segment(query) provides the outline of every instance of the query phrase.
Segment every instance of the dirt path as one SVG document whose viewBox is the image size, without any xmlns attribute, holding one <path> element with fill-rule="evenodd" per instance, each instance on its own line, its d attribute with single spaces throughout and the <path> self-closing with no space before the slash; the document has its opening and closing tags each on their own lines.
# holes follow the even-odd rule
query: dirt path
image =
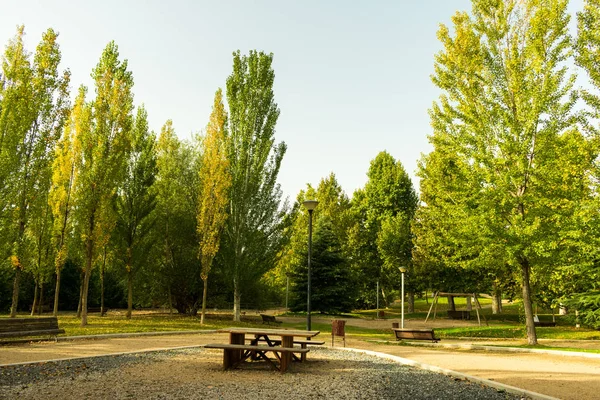
<svg viewBox="0 0 600 400">
<path fill-rule="evenodd" d="M 598 359 L 588 359 L 540 354 L 506 353 L 447 350 L 405 346 L 374 344 L 349 335 L 346 342 L 347 347 L 359 348 L 382 352 L 488 379 L 540 393 L 564 399 L 597 399 L 600 392 L 600 363 Z M 211 342 L 222 342 L 228 340 L 225 334 L 191 334 L 187 335 L 155 336 L 52 342 L 0 346 L 0 364 L 35 361 L 116 353 L 205 344 Z M 327 338 L 323 338 L 329 346 Z"/>
</svg>

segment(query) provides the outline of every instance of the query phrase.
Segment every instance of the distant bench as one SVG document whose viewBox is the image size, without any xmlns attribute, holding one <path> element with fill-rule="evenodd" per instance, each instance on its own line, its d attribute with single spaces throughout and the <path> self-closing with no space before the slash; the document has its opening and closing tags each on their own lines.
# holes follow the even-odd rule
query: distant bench
<svg viewBox="0 0 600 400">
<path fill-rule="evenodd" d="M 430 340 L 434 343 L 440 341 L 440 338 L 436 338 L 434 334 L 434 329 L 412 329 L 392 328 L 395 334 L 396 340 L 403 340 L 401 339 L 410 340 Z"/>
<path fill-rule="evenodd" d="M 213 344 L 204 345 L 205 348 L 214 349 L 224 349 L 223 366 L 225 370 L 227 370 L 235 367 L 250 357 L 253 356 L 259 357 L 268 362 L 274 369 L 278 369 L 282 373 L 287 371 L 288 365 L 285 357 L 280 357 L 279 353 L 305 353 L 309 352 L 309 349 L 262 345 L 230 344 Z M 266 354 L 267 352 L 271 352 L 275 353 L 279 361 L 279 367 Z"/>
<path fill-rule="evenodd" d="M 469 320 L 470 320 L 471 316 L 471 315 L 470 311 L 456 311 L 448 310 L 447 312 L 448 318 L 452 319 Z"/>
<path fill-rule="evenodd" d="M 281 321 L 276 320 L 275 316 L 268 315 L 264 314 L 260 314 L 262 319 L 262 323 L 265 324 L 271 324 L 271 323 L 279 325 L 283 322 Z"/>
<path fill-rule="evenodd" d="M 49 335 L 56 338 L 56 335 L 65 333 L 64 329 L 59 329 L 57 317 L 46 317 L 42 318 L 4 318 L 0 319 L 0 338 L 8 338 L 34 336 L 40 336 Z"/>
<path fill-rule="evenodd" d="M 534 325 L 537 327 L 554 327 L 556 326 L 556 322 L 546 321 L 534 321 Z"/>
</svg>

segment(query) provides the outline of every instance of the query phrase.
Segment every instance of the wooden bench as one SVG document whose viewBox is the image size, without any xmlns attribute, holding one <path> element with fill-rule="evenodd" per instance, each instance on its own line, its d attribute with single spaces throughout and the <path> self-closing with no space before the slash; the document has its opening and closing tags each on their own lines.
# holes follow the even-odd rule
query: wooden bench
<svg viewBox="0 0 600 400">
<path fill-rule="evenodd" d="M 87 311 L 89 312 L 87 313 L 100 313 L 102 311 L 101 308 L 102 307 L 88 307 Z M 104 309 L 105 314 L 106 313 L 110 310 L 106 307 Z"/>
<path fill-rule="evenodd" d="M 456 311 L 448 310 L 447 313 L 448 318 L 452 319 L 469 320 L 470 320 L 471 316 L 471 315 L 470 311 Z"/>
<path fill-rule="evenodd" d="M 534 325 L 537 327 L 554 327 L 556 326 L 556 322 L 546 321 L 534 321 Z"/>
<path fill-rule="evenodd" d="M 287 371 L 288 367 L 289 357 L 281 357 L 279 353 L 306 353 L 311 350 L 294 347 L 286 347 L 262 345 L 230 344 L 218 344 L 213 343 L 204 345 L 205 348 L 214 349 L 224 349 L 223 366 L 225 370 L 234 368 L 250 357 L 260 358 L 266 361 L 275 369 L 277 369 L 282 373 Z M 268 352 L 273 352 L 279 362 L 279 367 L 265 354 Z"/>
<path fill-rule="evenodd" d="M 322 346 L 326 343 L 324 341 L 306 340 L 295 340 L 292 342 L 296 345 L 300 345 L 300 349 L 306 349 L 308 345 L 318 345 Z M 268 342 L 270 346 L 280 346 L 282 341 L 279 339 L 271 339 L 267 340 L 263 338 L 260 339 L 246 338 L 246 341 L 253 343 L 260 342 Z M 301 357 L 299 358 L 294 354 L 292 353 L 295 360 L 303 362 L 306 361 L 306 352 L 301 352 Z"/>
<path fill-rule="evenodd" d="M 64 329 L 59 329 L 57 317 L 46 317 L 42 318 L 0 318 L 0 338 L 8 338 L 34 336 L 40 336 L 49 335 L 55 337 L 59 334 L 65 333 Z"/>
<path fill-rule="evenodd" d="M 278 325 L 282 323 L 282 321 L 280 321 L 276 320 L 275 316 L 268 315 L 264 314 L 260 314 L 262 319 L 262 323 L 265 324 L 269 324 L 273 323 Z"/>
<path fill-rule="evenodd" d="M 400 339 L 411 340 L 430 340 L 434 343 L 440 341 L 440 338 L 436 338 L 434 334 L 434 329 L 412 329 L 392 328 L 395 334 L 396 340 L 402 340 Z"/>
</svg>

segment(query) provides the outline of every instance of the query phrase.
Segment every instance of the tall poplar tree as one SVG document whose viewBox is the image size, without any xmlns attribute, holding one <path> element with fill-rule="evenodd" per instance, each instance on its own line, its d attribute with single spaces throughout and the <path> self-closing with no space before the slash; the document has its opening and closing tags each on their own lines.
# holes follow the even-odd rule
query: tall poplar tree
<svg viewBox="0 0 600 400">
<path fill-rule="evenodd" d="M 101 244 L 106 243 L 115 225 L 114 204 L 117 188 L 121 181 L 130 149 L 130 133 L 132 126 L 133 95 L 131 90 L 133 85 L 132 73 L 127 70 L 127 60 L 119 61 L 118 46 L 111 41 L 104 50 L 99 62 L 92 72 L 92 77 L 95 81 L 96 97 L 91 103 L 92 119 L 90 129 L 77 132 L 76 146 L 81 148 L 81 154 L 77 162 L 78 175 L 75 201 L 77 212 L 77 222 L 81 227 L 84 250 L 85 269 L 82 296 L 81 326 L 87 326 L 87 312 L 89 283 L 93 266 L 98 256 Z"/>
<path fill-rule="evenodd" d="M 31 63 L 29 54 L 25 51 L 23 43 L 24 27 L 18 27 L 17 36 L 8 45 L 2 61 L 2 83 L 3 88 L 0 121 L 0 178 L 2 189 L 2 203 L 0 208 L 5 212 L 8 224 L 6 232 L 11 245 L 9 251 L 11 263 L 15 271 L 12 302 L 10 316 L 14 317 L 17 311 L 21 273 L 26 268 L 28 247 L 26 237 L 26 232 L 32 217 L 45 213 L 46 204 L 34 201 L 40 198 L 48 189 L 48 173 L 52 160 L 52 150 L 58 138 L 69 109 L 69 71 L 60 73 L 59 68 L 61 56 L 57 39 L 59 35 L 50 28 L 46 31 L 37 47 Z"/>
<path fill-rule="evenodd" d="M 201 277 L 203 284 L 201 323 L 204 324 L 208 286 L 208 277 L 213 260 L 219 249 L 221 236 L 227 217 L 227 207 L 229 202 L 228 191 L 231 184 L 231 179 L 229 173 L 229 160 L 227 159 L 226 134 L 227 115 L 222 100 L 222 93 L 220 88 L 215 95 L 213 108 L 205 136 L 202 141 L 202 161 L 199 173 L 200 179 L 199 211 L 197 217 L 197 229 L 199 240 L 199 256 L 201 264 Z"/>
<path fill-rule="evenodd" d="M 134 275 L 144 263 L 149 253 L 150 243 L 146 240 L 154 221 L 152 213 L 156 205 L 156 192 L 152 189 L 157 173 L 154 135 L 149 132 L 146 109 L 142 106 L 138 108 L 131 136 L 132 146 L 125 168 L 125 175 L 120 187 L 116 203 L 117 219 L 116 240 L 127 275 L 128 301 L 127 319 L 131 318 L 133 303 L 133 283 Z"/>
<path fill-rule="evenodd" d="M 52 185 L 50 190 L 49 201 L 53 216 L 53 241 L 55 249 L 54 265 L 56 276 L 56 282 L 54 298 L 53 315 L 57 316 L 61 281 L 61 273 L 68 255 L 68 241 L 72 228 L 73 192 L 77 174 L 76 163 L 78 159 L 80 150 L 75 145 L 75 139 L 77 132 L 88 131 L 90 122 L 89 108 L 85 105 L 86 88 L 81 86 L 70 116 L 66 124 L 61 137 L 55 149 L 54 159 L 52 167 Z"/>
<path fill-rule="evenodd" d="M 444 49 L 435 56 L 435 71 L 432 81 L 444 92 L 430 110 L 433 132 L 430 138 L 435 150 L 423 160 L 420 169 L 424 205 L 419 215 L 421 237 L 434 240 L 417 242 L 417 251 L 422 253 L 440 246 L 459 256 L 454 259 L 457 266 L 483 267 L 491 259 L 513 271 L 520 278 L 529 344 L 537 344 L 533 318 L 531 282 L 532 274 L 542 274 L 556 266 L 553 257 L 559 251 L 570 251 L 566 237 L 577 228 L 573 222 L 573 215 L 589 187 L 586 178 L 593 155 L 585 138 L 574 129 L 572 109 L 577 97 L 572 89 L 575 77 L 568 75 L 565 64 L 572 52 L 568 28 L 567 0 L 508 0 L 502 1 L 474 0 L 471 15 L 460 11 L 452 17 L 453 29 L 442 25 L 437 33 Z M 438 238 L 426 233 L 429 229 L 442 226 L 433 215 L 442 218 L 443 225 L 452 235 L 440 229 Z"/>
<path fill-rule="evenodd" d="M 223 264 L 230 270 L 233 282 L 234 302 L 234 320 L 239 322 L 241 298 L 244 285 L 254 281 L 274 264 L 281 243 L 282 221 L 283 214 L 280 207 L 282 193 L 276 181 L 282 159 L 287 148 L 284 143 L 275 144 L 275 126 L 280 112 L 274 100 L 273 85 L 275 75 L 272 67 L 273 55 L 251 50 L 248 55 L 241 55 L 239 51 L 233 54 L 233 71 L 227 80 L 227 102 L 229 106 L 228 153 L 232 183 L 230 191 L 229 217 L 227 221 L 224 238 Z"/>
</svg>

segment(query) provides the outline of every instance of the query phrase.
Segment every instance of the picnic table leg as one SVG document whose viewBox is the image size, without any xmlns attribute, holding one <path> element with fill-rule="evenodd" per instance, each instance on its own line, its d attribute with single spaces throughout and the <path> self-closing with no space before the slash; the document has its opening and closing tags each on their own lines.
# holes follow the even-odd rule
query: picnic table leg
<svg viewBox="0 0 600 400">
<path fill-rule="evenodd" d="M 281 354 L 280 365 L 280 372 L 283 373 L 287 371 L 288 367 L 291 362 L 291 357 L 292 353 L 290 352 L 282 352 Z M 293 347 L 293 336 L 282 336 L 282 347 L 286 347 L 291 348 Z"/>
<path fill-rule="evenodd" d="M 224 369 L 227 369 L 240 362 L 242 358 L 243 352 L 242 350 L 238 350 L 226 349 L 224 352 Z M 230 344 L 245 344 L 245 334 L 241 333 L 230 333 Z"/>
<path fill-rule="evenodd" d="M 302 353 L 301 356 L 301 362 L 307 361 L 306 360 L 306 353 Z M 307 348 L 307 344 L 303 343 L 302 342 L 301 347 L 302 349 L 306 349 Z"/>
</svg>

